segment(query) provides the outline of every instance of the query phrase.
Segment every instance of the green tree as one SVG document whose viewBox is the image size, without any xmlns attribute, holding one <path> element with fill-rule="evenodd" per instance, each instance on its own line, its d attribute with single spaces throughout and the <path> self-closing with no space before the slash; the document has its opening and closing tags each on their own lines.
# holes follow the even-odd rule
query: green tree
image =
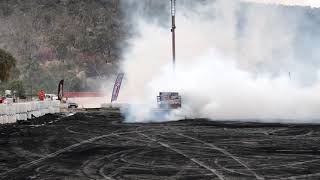
<svg viewBox="0 0 320 180">
<path fill-rule="evenodd" d="M 19 80 L 12 80 L 14 81 L 10 81 L 8 85 L 9 89 L 15 91 L 16 91 L 18 96 L 22 96 L 25 95 L 25 91 L 23 82 Z"/>
<path fill-rule="evenodd" d="M 11 54 L 7 52 L 2 49 L 0 49 L 0 81 L 4 81 L 5 82 L 9 80 L 10 76 L 11 73 L 13 68 L 15 68 L 16 64 L 16 60 Z"/>
</svg>

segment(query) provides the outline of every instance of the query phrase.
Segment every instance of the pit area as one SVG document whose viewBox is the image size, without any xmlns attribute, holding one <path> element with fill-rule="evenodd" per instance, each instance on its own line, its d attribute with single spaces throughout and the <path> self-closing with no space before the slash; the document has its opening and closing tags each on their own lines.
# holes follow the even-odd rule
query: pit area
<svg viewBox="0 0 320 180">
<path fill-rule="evenodd" d="M 123 118 L 118 110 L 109 110 L 71 113 L 51 114 L 26 122 L 0 126 L 0 179 L 134 179 L 138 180 L 163 179 L 287 179 L 320 179 L 320 125 L 270 124 L 234 122 L 210 121 L 203 119 L 193 119 L 162 123 L 156 123 L 132 124 L 123 122 Z"/>
</svg>

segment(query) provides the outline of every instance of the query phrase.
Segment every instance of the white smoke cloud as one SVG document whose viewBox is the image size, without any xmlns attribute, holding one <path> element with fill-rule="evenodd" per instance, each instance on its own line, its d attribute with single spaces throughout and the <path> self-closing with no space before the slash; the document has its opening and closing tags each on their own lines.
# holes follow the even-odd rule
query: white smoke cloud
<svg viewBox="0 0 320 180">
<path fill-rule="evenodd" d="M 319 0 L 241 0 L 244 2 L 265 3 L 263 4 L 276 4 L 290 6 L 306 6 L 315 8 L 319 8 L 320 7 L 320 3 Z"/>
<path fill-rule="evenodd" d="M 290 119 L 290 122 L 315 122 L 314 120 L 320 118 L 320 112 L 318 108 L 320 104 L 319 68 L 318 64 L 309 64 L 304 61 L 297 61 L 295 47 L 295 40 L 299 32 L 297 27 L 301 15 L 296 13 L 288 14 L 284 13 L 281 8 L 271 7 L 249 6 L 242 12 L 243 4 L 237 1 L 229 0 L 219 0 L 214 2 L 200 3 L 190 11 L 190 8 L 178 3 L 177 28 L 177 69 L 173 73 L 171 62 L 171 39 L 169 18 L 167 27 L 163 27 L 156 22 L 148 21 L 142 16 L 135 17 L 134 27 L 138 35 L 129 40 L 130 47 L 124 55 L 122 68 L 126 75 L 120 95 L 120 102 L 129 103 L 130 107 L 124 110 L 128 121 L 173 120 L 185 117 L 197 117 L 215 119 L 239 119 L 269 121 L 274 121 L 278 119 Z M 178 91 L 183 97 L 183 108 L 167 117 L 155 118 L 156 97 L 160 91 Z M 305 82 L 311 77 L 312 81 L 306 86 Z M 312 66 L 315 72 L 308 72 Z M 288 72 L 292 72 L 289 78 Z"/>
</svg>

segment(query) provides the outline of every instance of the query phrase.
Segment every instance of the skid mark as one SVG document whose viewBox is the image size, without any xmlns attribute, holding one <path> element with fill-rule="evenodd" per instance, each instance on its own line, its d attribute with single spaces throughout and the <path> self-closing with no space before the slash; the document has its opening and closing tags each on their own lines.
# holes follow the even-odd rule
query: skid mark
<svg viewBox="0 0 320 180">
<path fill-rule="evenodd" d="M 98 140 L 112 136 L 119 135 L 121 135 L 133 133 L 139 133 L 139 131 L 135 131 L 116 133 L 112 133 L 95 137 L 92 138 L 73 145 L 67 147 L 59 150 L 53 153 L 45 155 L 44 157 L 30 162 L 28 163 L 23 164 L 18 167 L 5 172 L 0 174 L 0 178 L 1 176 L 5 176 L 9 173 L 10 173 L 24 169 L 29 168 L 42 162 L 50 158 L 53 158 L 61 154 L 72 150 L 82 145 L 91 143 Z"/>
<path fill-rule="evenodd" d="M 225 179 L 223 175 L 218 172 L 217 170 L 210 167 L 205 164 L 199 160 L 198 159 L 189 157 L 188 155 L 177 149 L 165 143 L 161 142 L 146 135 L 142 133 L 137 133 L 145 137 L 150 140 L 159 144 L 162 146 L 167 148 L 183 156 L 191 161 L 208 170 L 218 177 L 220 180 L 224 180 Z"/>
<path fill-rule="evenodd" d="M 200 142 L 210 147 L 215 150 L 219 151 L 224 154 L 233 159 L 248 170 L 249 171 L 258 179 L 260 180 L 265 179 L 257 174 L 243 162 L 237 157 L 230 153 L 224 149 L 218 147 L 210 143 L 208 143 L 204 141 L 188 136 L 180 133 L 175 133 L 178 135 L 195 141 Z"/>
</svg>

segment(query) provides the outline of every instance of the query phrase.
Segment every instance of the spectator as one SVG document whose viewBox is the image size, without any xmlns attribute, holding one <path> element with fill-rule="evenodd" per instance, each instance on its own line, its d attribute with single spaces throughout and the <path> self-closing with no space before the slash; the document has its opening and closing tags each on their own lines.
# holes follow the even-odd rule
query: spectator
<svg viewBox="0 0 320 180">
<path fill-rule="evenodd" d="M 45 97 L 45 93 L 44 90 L 40 90 L 40 92 L 38 94 L 39 101 L 44 101 Z"/>
</svg>

